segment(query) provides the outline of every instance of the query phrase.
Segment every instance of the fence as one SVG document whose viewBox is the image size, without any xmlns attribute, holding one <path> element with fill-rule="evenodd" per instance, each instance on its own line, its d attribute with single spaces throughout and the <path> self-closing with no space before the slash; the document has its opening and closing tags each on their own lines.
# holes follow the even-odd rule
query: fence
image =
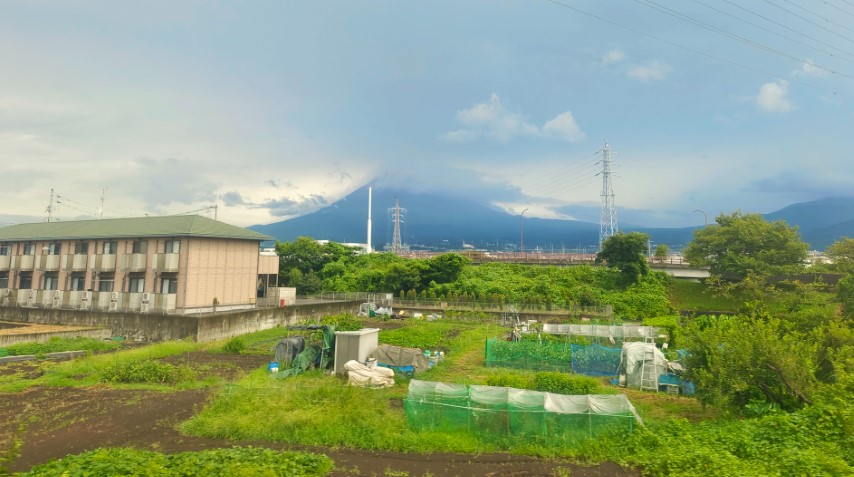
<svg viewBox="0 0 854 477">
<path fill-rule="evenodd" d="M 570 372 L 590 376 L 616 376 L 618 372 L 622 350 L 618 348 L 612 348 L 601 346 L 597 344 L 571 344 L 548 340 L 538 341 L 525 340 L 521 341 L 507 341 L 493 338 L 486 341 L 485 357 L 486 367 L 500 367 L 541 371 L 549 371 Z"/>
</svg>

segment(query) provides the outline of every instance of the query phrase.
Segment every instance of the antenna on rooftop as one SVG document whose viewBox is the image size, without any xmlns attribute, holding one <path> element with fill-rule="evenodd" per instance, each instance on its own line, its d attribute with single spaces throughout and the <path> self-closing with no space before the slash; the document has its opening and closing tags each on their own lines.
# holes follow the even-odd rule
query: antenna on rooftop
<svg viewBox="0 0 854 477">
<path fill-rule="evenodd" d="M 98 213 L 99 219 L 103 219 L 104 205 L 105 197 L 105 193 L 106 189 L 104 187 L 102 190 L 100 207 Z"/>
</svg>

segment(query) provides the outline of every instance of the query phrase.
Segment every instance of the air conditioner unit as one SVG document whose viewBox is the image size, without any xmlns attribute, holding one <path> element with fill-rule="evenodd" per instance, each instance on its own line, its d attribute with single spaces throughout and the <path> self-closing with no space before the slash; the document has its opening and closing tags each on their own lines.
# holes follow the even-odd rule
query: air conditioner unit
<svg viewBox="0 0 854 477">
<path fill-rule="evenodd" d="M 111 301 L 109 305 L 109 311 L 117 311 L 118 309 L 118 303 L 115 301 Z"/>
<path fill-rule="evenodd" d="M 143 313 L 147 313 L 149 309 L 149 307 L 148 303 L 142 303 L 141 305 L 140 312 Z"/>
<path fill-rule="evenodd" d="M 114 301 L 118 300 L 119 296 L 119 293 L 117 292 L 112 292 L 111 295 L 111 300 Z"/>
<path fill-rule="evenodd" d="M 143 293 L 142 296 L 142 302 L 146 302 L 150 301 L 151 295 L 151 293 Z"/>
<path fill-rule="evenodd" d="M 55 290 L 54 294 L 54 298 L 57 299 L 61 298 L 62 294 L 63 293 L 59 290 Z"/>
<path fill-rule="evenodd" d="M 89 291 L 82 291 L 82 295 L 81 299 L 84 301 L 90 300 L 88 299 L 90 298 Z"/>
</svg>

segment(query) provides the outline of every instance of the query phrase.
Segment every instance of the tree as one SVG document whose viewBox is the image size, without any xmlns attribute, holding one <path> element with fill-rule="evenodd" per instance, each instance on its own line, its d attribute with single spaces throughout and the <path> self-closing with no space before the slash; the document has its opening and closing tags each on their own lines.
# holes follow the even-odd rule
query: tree
<svg viewBox="0 0 854 477">
<path fill-rule="evenodd" d="M 796 227 L 791 227 L 783 221 L 768 222 L 759 214 L 744 214 L 737 211 L 730 215 L 721 214 L 716 219 L 717 225 L 697 229 L 694 234 L 694 238 L 684 250 L 684 256 L 694 266 L 709 266 L 711 275 L 722 276 L 727 279 L 742 280 L 753 272 L 764 275 L 786 273 L 803 269 L 808 246 L 800 238 Z"/>
<path fill-rule="evenodd" d="M 827 248 L 826 253 L 827 257 L 832 261 L 830 268 L 841 273 L 848 274 L 854 274 L 854 239 L 847 237 L 843 237 L 832 244 Z"/>
<path fill-rule="evenodd" d="M 646 254 L 649 237 L 647 234 L 636 232 L 618 233 L 605 240 L 600 251 L 596 257 L 596 263 L 606 262 L 609 267 L 617 268 L 620 272 L 622 285 L 626 286 L 636 283 L 644 276 L 650 272 Z"/>
<path fill-rule="evenodd" d="M 657 262 L 662 263 L 668 258 L 669 254 L 669 247 L 664 244 L 660 244 L 656 246 L 653 256 Z"/>
<path fill-rule="evenodd" d="M 426 261 L 426 269 L 423 273 L 423 283 L 427 284 L 432 281 L 438 284 L 454 282 L 458 277 L 462 271 L 471 261 L 470 259 L 461 255 L 454 253 L 446 253 Z"/>
</svg>

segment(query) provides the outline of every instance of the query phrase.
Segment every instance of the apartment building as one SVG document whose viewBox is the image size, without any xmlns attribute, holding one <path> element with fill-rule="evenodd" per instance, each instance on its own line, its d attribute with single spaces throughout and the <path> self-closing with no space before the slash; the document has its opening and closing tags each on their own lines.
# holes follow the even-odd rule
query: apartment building
<svg viewBox="0 0 854 477">
<path fill-rule="evenodd" d="M 192 313 L 201 311 L 255 308 L 257 297 L 273 285 L 278 275 L 279 257 L 260 249 L 261 242 L 271 240 L 269 236 L 200 216 L 174 216 L 52 222 L 13 225 L 0 228 L 0 305 L 52 308 L 170 313 Z"/>
</svg>

